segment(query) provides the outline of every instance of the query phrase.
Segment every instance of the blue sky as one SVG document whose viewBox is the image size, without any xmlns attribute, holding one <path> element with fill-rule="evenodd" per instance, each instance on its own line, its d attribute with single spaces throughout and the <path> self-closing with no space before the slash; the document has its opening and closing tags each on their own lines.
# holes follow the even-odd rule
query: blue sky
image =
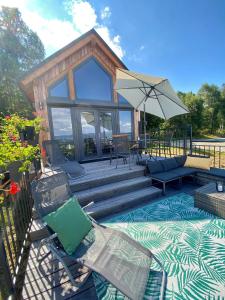
<svg viewBox="0 0 225 300">
<path fill-rule="evenodd" d="M 44 44 L 48 55 L 59 49 L 88 30 L 94 27 L 114 51 L 118 54 L 129 69 L 149 74 L 168 78 L 176 90 L 196 92 L 202 83 L 206 82 L 220 85 L 225 82 L 225 0 L 141 0 L 137 1 L 131 0 L 67 0 L 63 1 L 57 0 L 0 0 L 0 5 L 15 6 L 19 8 L 24 19 L 30 27 L 38 33 Z"/>
</svg>

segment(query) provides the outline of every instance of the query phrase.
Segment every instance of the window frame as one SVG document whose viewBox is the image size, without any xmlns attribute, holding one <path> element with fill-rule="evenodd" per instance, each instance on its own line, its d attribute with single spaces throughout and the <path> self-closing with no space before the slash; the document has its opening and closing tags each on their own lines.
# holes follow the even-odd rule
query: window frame
<svg viewBox="0 0 225 300">
<path fill-rule="evenodd" d="M 72 111 L 70 106 L 49 106 L 48 109 L 48 113 L 50 129 L 50 135 L 52 140 L 61 140 L 59 137 L 58 139 L 56 135 L 55 137 L 54 130 L 53 118 L 52 109 L 69 109 L 70 113 L 72 129 L 72 137 L 70 141 L 74 141 L 74 127 L 73 120 Z"/>
<path fill-rule="evenodd" d="M 48 86 L 48 99 L 51 100 L 51 99 L 58 100 L 62 100 L 66 101 L 70 100 L 70 94 L 69 83 L 67 74 L 65 75 L 51 84 L 51 85 Z M 59 84 L 64 81 L 65 80 L 66 80 L 66 84 L 68 93 L 68 96 L 67 97 L 55 96 L 51 96 L 50 91 L 53 88 Z"/>
<path fill-rule="evenodd" d="M 99 105 L 103 104 L 106 105 L 106 104 L 110 105 L 115 103 L 114 95 L 113 90 L 113 80 L 112 76 L 100 62 L 93 56 L 91 56 L 72 69 L 73 75 L 73 81 L 75 92 L 75 99 L 76 103 L 83 104 L 87 103 L 88 104 L 95 104 Z M 96 61 L 95 62 L 101 69 L 109 78 L 110 82 L 110 92 L 111 100 L 89 99 L 79 98 L 78 98 L 77 94 L 76 77 L 75 72 L 90 61 L 92 60 Z"/>
</svg>

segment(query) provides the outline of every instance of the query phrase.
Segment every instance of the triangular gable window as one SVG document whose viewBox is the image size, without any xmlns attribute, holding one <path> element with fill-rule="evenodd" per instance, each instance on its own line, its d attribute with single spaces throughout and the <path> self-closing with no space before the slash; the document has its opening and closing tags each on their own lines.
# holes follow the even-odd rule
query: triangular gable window
<svg viewBox="0 0 225 300">
<path fill-rule="evenodd" d="M 112 101 L 112 82 L 111 77 L 101 66 L 95 59 L 91 58 L 86 61 L 74 70 L 74 75 L 75 87 L 77 99 L 81 100 L 98 101 Z"/>
<path fill-rule="evenodd" d="M 57 97 L 64 98 L 68 98 L 69 94 L 68 96 L 68 85 L 67 80 L 65 77 L 64 79 L 53 86 L 49 89 L 50 98 L 51 97 Z"/>
</svg>

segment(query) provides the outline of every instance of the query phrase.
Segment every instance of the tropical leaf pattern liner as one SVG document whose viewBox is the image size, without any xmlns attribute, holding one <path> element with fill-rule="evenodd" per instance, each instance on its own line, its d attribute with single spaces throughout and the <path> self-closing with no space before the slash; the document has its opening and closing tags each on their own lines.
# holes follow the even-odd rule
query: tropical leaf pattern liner
<svg viewBox="0 0 225 300">
<path fill-rule="evenodd" d="M 187 194 L 181 193 L 176 195 L 157 201 L 145 206 L 114 217 L 103 223 L 106 225 L 123 231 L 146 247 L 152 251 L 163 264 L 168 275 L 165 299 L 179 299 L 183 300 L 192 299 L 209 299 L 220 300 L 225 299 L 225 220 L 216 217 L 202 210 L 194 208 L 194 198 Z M 123 295 L 99 275 L 95 273 L 93 275 L 97 294 L 99 299 L 109 300 L 118 299 L 126 299 Z M 146 300 L 150 296 L 154 299 L 158 299 L 160 286 L 160 273 L 157 265 L 153 264 L 153 272 L 150 272 L 148 284 L 146 290 Z"/>
</svg>

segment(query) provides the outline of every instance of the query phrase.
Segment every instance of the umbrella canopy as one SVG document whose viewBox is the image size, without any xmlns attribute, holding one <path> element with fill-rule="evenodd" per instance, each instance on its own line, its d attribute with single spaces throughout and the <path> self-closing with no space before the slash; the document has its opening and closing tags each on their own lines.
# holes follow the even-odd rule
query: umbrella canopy
<svg viewBox="0 0 225 300">
<path fill-rule="evenodd" d="M 171 86 L 167 78 L 156 77 L 150 76 L 118 68 L 116 71 L 116 77 L 115 90 L 120 94 L 137 110 L 144 111 L 144 123 L 145 145 L 146 148 L 146 127 L 145 114 L 146 112 L 164 119 L 166 120 L 172 117 L 179 115 L 189 113 L 188 109 L 182 102 L 179 98 L 176 93 Z"/>
<path fill-rule="evenodd" d="M 120 94 L 137 110 L 144 111 L 164 119 L 168 119 L 174 116 L 184 114 L 189 112 L 187 107 L 181 101 L 169 83 L 168 79 L 157 77 L 150 76 L 118 68 L 116 71 L 116 77 L 115 90 Z"/>
</svg>

